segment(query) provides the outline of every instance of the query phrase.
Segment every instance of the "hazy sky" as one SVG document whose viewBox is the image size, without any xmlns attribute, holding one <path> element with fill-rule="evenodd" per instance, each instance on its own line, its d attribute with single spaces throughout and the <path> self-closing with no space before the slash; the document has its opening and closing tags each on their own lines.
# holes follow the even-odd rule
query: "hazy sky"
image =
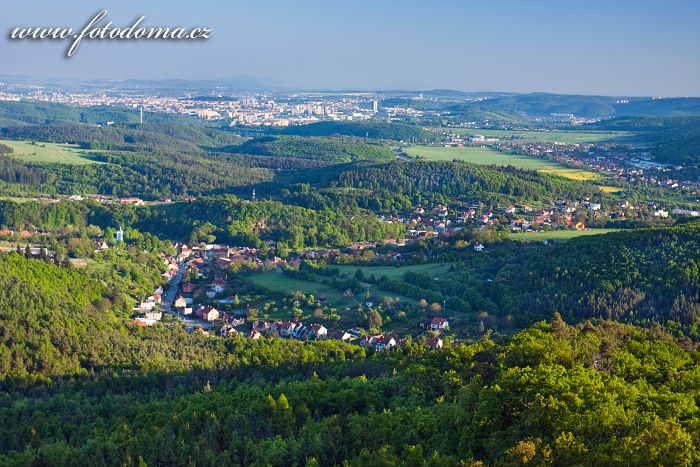
<svg viewBox="0 0 700 467">
<path fill-rule="evenodd" d="M 4 0 L 0 14 L 0 73 L 41 77 L 130 78 L 217 78 L 245 75 L 274 78 L 287 85 L 387 89 L 449 88 L 464 90 L 540 91 L 593 94 L 679 96 L 700 95 L 700 0 L 559 0 L 555 1 L 521 0 L 396 0 L 253 0 L 249 1 L 105 0 L 100 2 L 69 0 Z M 79 30 L 100 9 L 107 9 L 114 26 L 130 26 L 136 18 L 145 14 L 144 26 L 202 26 L 214 29 L 211 39 L 204 42 L 84 41 L 76 55 L 69 59 L 63 57 L 69 41 L 14 42 L 7 39 L 9 29 L 20 26 L 67 26 Z"/>
</svg>

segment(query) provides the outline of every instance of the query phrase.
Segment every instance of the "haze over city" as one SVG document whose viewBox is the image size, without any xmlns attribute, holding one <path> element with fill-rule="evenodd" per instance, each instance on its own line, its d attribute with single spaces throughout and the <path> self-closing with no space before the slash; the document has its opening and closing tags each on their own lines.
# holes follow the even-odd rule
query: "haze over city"
<svg viewBox="0 0 700 467">
<path fill-rule="evenodd" d="M 425 89 L 446 88 L 473 91 L 487 90 L 611 95 L 700 96 L 700 30 L 696 26 L 700 5 L 684 1 L 658 1 L 630 2 L 517 1 L 421 2 L 357 1 L 344 5 L 316 0 L 247 2 L 209 1 L 204 4 L 180 1 L 154 1 L 147 3 L 128 1 L 107 1 L 97 5 L 48 2 L 14 2 L 4 5 L 0 25 L 6 36 L 0 44 L 0 74 L 33 77 L 123 79 L 215 79 L 243 75 L 254 76 L 292 87 L 372 89 Z M 19 26 L 64 26 L 79 29 L 100 9 L 107 9 L 115 27 L 126 27 L 143 14 L 147 26 L 211 27 L 214 31 L 210 40 L 192 43 L 163 41 L 86 41 L 74 58 L 65 58 L 66 41 L 9 41 L 7 31 Z"/>
</svg>

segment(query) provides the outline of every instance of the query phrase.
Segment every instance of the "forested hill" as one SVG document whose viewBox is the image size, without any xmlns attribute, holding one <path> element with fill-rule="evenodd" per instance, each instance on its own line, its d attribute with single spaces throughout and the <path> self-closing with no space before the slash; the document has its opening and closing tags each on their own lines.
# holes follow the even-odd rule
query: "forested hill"
<svg viewBox="0 0 700 467">
<path fill-rule="evenodd" d="M 37 202 L 18 203 L 0 200 L 0 227 L 18 229 L 29 227 L 51 230 L 58 230 L 65 227 L 84 228 L 91 224 L 105 228 L 117 225 L 132 226 L 165 239 L 198 242 L 219 242 L 256 247 L 263 247 L 262 240 L 272 239 L 286 244 L 293 249 L 321 246 L 343 246 L 356 241 L 369 241 L 403 237 L 405 233 L 402 225 L 382 223 L 373 215 L 356 216 L 331 209 L 313 210 L 272 201 L 248 202 L 229 195 L 203 197 L 194 203 L 175 203 L 144 207 L 136 207 L 124 205 L 103 205 L 91 202 L 81 203 L 67 201 L 45 205 Z"/>
<path fill-rule="evenodd" d="M 350 136 L 360 138 L 380 139 L 385 140 L 427 142 L 439 141 L 440 136 L 436 133 L 425 130 L 417 126 L 395 123 L 389 123 L 378 121 L 372 121 L 370 122 L 320 122 L 307 125 L 293 126 L 281 131 L 282 134 L 304 136 Z"/>
<path fill-rule="evenodd" d="M 0 465 L 286 465 L 328 466 L 445 465 L 658 465 L 691 466 L 699 463 L 697 351 L 683 349 L 661 330 L 649 331 L 609 322 L 594 326 L 589 323 L 573 328 L 555 317 L 551 324 L 541 323 L 500 344 L 488 340 L 429 352 L 422 343 L 408 344 L 404 350 L 366 356 L 362 348 L 338 342 L 305 343 L 281 339 L 209 338 L 155 329 L 139 331 L 125 337 L 132 346 L 132 362 L 153 361 L 156 354 L 164 371 L 131 376 L 127 371 L 99 370 L 92 378 L 3 395 L 0 419 L 13 421 L 0 426 Z M 203 366 L 182 367 L 177 355 L 186 355 Z M 111 351 L 96 354 L 98 360 L 110 359 Z"/>
<path fill-rule="evenodd" d="M 277 136 L 269 136 L 250 140 L 238 147 L 228 147 L 227 151 L 245 154 L 291 158 L 311 159 L 339 163 L 344 163 L 362 161 L 380 162 L 393 160 L 395 156 L 391 149 L 381 144 L 363 142 L 357 139 L 309 137 Z"/>
<path fill-rule="evenodd" d="M 679 98 L 657 99 L 646 97 L 634 97 L 624 98 L 604 96 L 572 95 L 562 95 L 546 93 L 532 93 L 516 95 L 502 96 L 476 102 L 454 105 L 452 109 L 468 113 L 472 110 L 500 111 L 521 113 L 531 117 L 549 117 L 553 114 L 573 114 L 580 117 L 591 118 L 606 118 L 628 116 L 675 116 L 700 115 L 700 98 Z"/>
<path fill-rule="evenodd" d="M 394 162 L 389 164 L 366 167 L 341 173 L 337 180 L 338 186 L 369 190 L 373 196 L 384 196 L 389 202 L 392 198 L 407 197 L 414 203 L 420 203 L 422 199 L 437 202 L 446 202 L 457 200 L 465 202 L 502 200 L 535 201 L 552 200 L 559 196 L 581 197 L 586 196 L 601 196 L 598 188 L 590 184 L 531 171 L 507 167 L 480 166 L 462 162 L 424 162 Z"/>
<path fill-rule="evenodd" d="M 140 122 L 140 109 L 108 106 L 78 107 L 55 103 L 27 101 L 1 101 L 0 106 L 0 126 L 45 125 L 64 123 L 79 123 L 91 125 L 105 125 L 109 122 L 113 122 L 118 125 L 133 124 Z M 166 113 L 147 113 L 145 115 L 145 121 L 153 123 L 193 123 L 190 118 Z"/>
<path fill-rule="evenodd" d="M 579 321 L 594 317 L 643 323 L 652 321 L 664 323 L 670 320 L 687 325 L 695 325 L 700 317 L 700 221 L 671 228 L 628 231 L 590 237 L 582 237 L 559 245 L 523 255 L 517 263 L 504 266 L 495 276 L 491 295 L 497 302 L 502 313 L 513 314 L 528 322 L 550 315 L 557 310 L 567 319 Z"/>
<path fill-rule="evenodd" d="M 156 123 L 109 126 L 98 126 L 69 122 L 62 122 L 49 125 L 29 125 L 0 128 L 0 138 L 5 139 L 77 144 L 86 149 L 105 150 L 129 150 L 148 149 L 201 151 L 201 147 L 217 147 L 241 143 L 241 139 L 229 133 L 203 127 L 182 125 L 177 123 Z"/>
</svg>

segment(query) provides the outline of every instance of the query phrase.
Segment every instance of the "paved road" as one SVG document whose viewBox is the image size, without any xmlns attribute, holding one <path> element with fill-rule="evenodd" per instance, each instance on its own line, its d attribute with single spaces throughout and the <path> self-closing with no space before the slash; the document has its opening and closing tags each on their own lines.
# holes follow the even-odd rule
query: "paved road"
<svg viewBox="0 0 700 467">
<path fill-rule="evenodd" d="M 171 281 L 169 290 L 163 295 L 161 305 L 161 311 L 172 315 L 182 322 L 188 327 L 200 327 L 204 329 L 208 329 L 212 327 L 212 323 L 208 323 L 200 320 L 182 316 L 177 311 L 172 309 L 172 305 L 176 297 L 182 279 L 186 269 L 185 263 L 184 262 L 179 265 L 178 271 Z"/>
<path fill-rule="evenodd" d="M 393 149 L 397 158 L 401 160 L 408 161 L 413 161 L 413 159 L 407 156 L 403 153 L 401 148 L 395 148 Z"/>
</svg>

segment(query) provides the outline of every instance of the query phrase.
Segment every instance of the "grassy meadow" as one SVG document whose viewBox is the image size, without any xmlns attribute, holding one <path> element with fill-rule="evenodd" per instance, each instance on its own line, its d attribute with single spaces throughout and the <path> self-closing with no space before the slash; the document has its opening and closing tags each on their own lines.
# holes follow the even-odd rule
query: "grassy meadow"
<svg viewBox="0 0 700 467">
<path fill-rule="evenodd" d="M 535 242 L 549 240 L 564 241 L 583 236 L 598 235 L 619 231 L 616 229 L 590 229 L 581 231 L 575 230 L 540 231 L 511 233 L 510 238 L 515 241 L 526 242 Z"/>
<path fill-rule="evenodd" d="M 55 163 L 77 165 L 81 165 L 95 163 L 99 163 L 94 156 L 74 145 L 51 143 L 20 141 L 0 140 L 0 143 L 12 148 L 13 152 L 12 156 L 24 162 L 39 163 Z"/>
<path fill-rule="evenodd" d="M 523 169 L 533 170 L 578 180 L 588 180 L 592 181 L 599 180 L 601 176 L 593 172 L 571 168 L 543 159 L 521 155 L 511 154 L 494 150 L 484 147 L 444 147 L 415 146 L 404 149 L 408 155 L 414 157 L 418 156 L 424 160 L 439 161 L 445 161 L 460 160 L 474 164 L 489 165 L 512 166 Z"/>
</svg>

